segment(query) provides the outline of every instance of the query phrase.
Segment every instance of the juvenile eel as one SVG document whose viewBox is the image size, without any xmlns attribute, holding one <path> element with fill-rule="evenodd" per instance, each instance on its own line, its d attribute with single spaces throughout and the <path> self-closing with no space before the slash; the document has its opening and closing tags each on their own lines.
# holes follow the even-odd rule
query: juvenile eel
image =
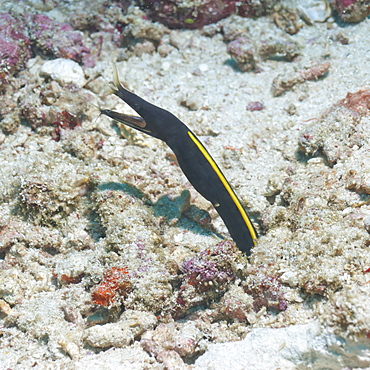
<svg viewBox="0 0 370 370">
<path fill-rule="evenodd" d="M 140 117 L 130 116 L 106 109 L 100 109 L 101 113 L 126 125 L 163 141 L 172 149 L 182 170 L 195 189 L 205 198 L 212 203 L 216 210 L 223 220 L 238 248 L 249 256 L 258 236 L 255 229 L 247 214 L 233 190 L 218 166 L 206 149 L 196 136 L 187 126 L 171 113 L 152 104 L 123 88 L 119 81 L 116 68 L 114 74 L 114 85 L 112 89 L 114 94 L 125 102 L 138 113 Z"/>
</svg>

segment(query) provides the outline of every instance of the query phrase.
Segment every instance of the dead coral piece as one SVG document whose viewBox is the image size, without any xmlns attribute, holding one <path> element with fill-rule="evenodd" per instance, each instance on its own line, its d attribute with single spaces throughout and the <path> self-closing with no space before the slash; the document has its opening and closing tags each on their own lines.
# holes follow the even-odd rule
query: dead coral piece
<svg viewBox="0 0 370 370">
<path fill-rule="evenodd" d="M 343 328 L 346 332 L 356 336 L 360 339 L 362 337 L 368 342 L 370 334 L 370 323 L 369 319 L 370 315 L 370 307 L 367 303 L 370 292 L 370 283 L 366 283 L 361 285 L 356 284 L 344 286 L 343 291 L 334 293 L 329 299 L 329 303 L 326 310 L 320 314 L 324 315 L 326 320 L 332 325 Z"/>
<path fill-rule="evenodd" d="M 29 225 L 11 219 L 7 220 L 3 219 L 0 223 L 0 252 L 2 252 L 13 247 L 13 246 L 22 247 L 20 246 L 31 248 L 37 247 L 46 251 L 60 250 L 62 243 L 62 239 L 60 233 L 53 228 L 40 226 L 35 230 L 29 231 Z M 11 260 L 10 255 L 7 256 L 1 268 L 6 269 Z"/>
<path fill-rule="evenodd" d="M 189 321 L 184 323 L 177 323 L 161 324 L 154 330 L 146 332 L 142 337 L 141 342 L 142 347 L 160 361 L 164 361 L 165 358 L 171 357 L 181 364 L 183 359 L 181 358 L 190 359 L 199 352 L 198 343 L 203 338 L 203 334 L 194 322 Z"/>
<path fill-rule="evenodd" d="M 293 41 L 288 39 L 280 40 L 281 39 L 261 40 L 258 45 L 247 36 L 240 36 L 228 44 L 227 51 L 237 63 L 238 68 L 242 71 L 249 71 L 257 69 L 257 64 L 259 61 L 268 59 L 282 61 L 291 61 L 300 54 L 300 45 Z"/>
<path fill-rule="evenodd" d="M 362 89 L 355 93 L 347 93 L 346 98 L 342 100 L 338 103 L 352 110 L 361 116 L 370 115 L 370 90 L 366 89 Z"/>
<path fill-rule="evenodd" d="M 253 308 L 255 312 L 261 311 L 262 306 L 269 310 L 272 310 L 278 312 L 287 310 L 287 304 L 281 284 L 276 276 L 271 276 L 267 275 L 261 268 L 256 274 L 252 274 L 248 276 L 246 280 L 243 284 L 244 291 L 253 297 Z"/>
<path fill-rule="evenodd" d="M 136 10 L 131 14 L 126 15 L 123 19 L 123 21 L 126 25 L 122 33 L 124 38 L 134 38 L 138 40 L 150 40 L 153 42 L 159 42 L 165 34 L 169 33 L 169 29 L 161 23 L 155 22 L 148 20 L 144 12 L 138 9 L 134 9 Z"/>
<path fill-rule="evenodd" d="M 75 29 L 83 31 L 89 31 L 93 33 L 98 33 L 100 30 L 108 33 L 118 33 L 119 26 L 119 22 L 122 22 L 123 14 L 126 14 L 128 8 L 131 3 L 131 0 L 123 0 L 106 3 L 105 1 L 95 1 L 93 2 L 84 0 L 78 6 L 73 8 L 73 11 L 69 12 L 69 17 L 68 21 L 72 26 Z"/>
<path fill-rule="evenodd" d="M 335 0 L 332 4 L 333 8 L 337 11 L 341 19 L 346 22 L 355 23 L 359 22 L 367 17 L 370 13 L 370 5 L 368 0 Z"/>
<path fill-rule="evenodd" d="M 2 118 L 2 120 L 0 117 L 0 127 L 2 131 L 6 134 L 11 134 L 15 133 L 20 125 L 20 120 L 19 113 L 16 109 L 16 111 L 8 114 L 5 114 Z"/>
<path fill-rule="evenodd" d="M 326 74 L 330 67 L 330 63 L 329 62 L 325 62 L 323 63 L 310 68 L 299 71 L 298 72 L 302 77 L 304 81 L 316 80 L 322 77 Z"/>
<path fill-rule="evenodd" d="M 160 237 L 154 228 L 155 222 L 152 209 L 144 205 L 142 200 L 140 199 L 143 195 L 139 190 L 128 184 L 113 183 L 104 185 L 92 194 L 92 202 L 94 209 L 99 216 L 103 227 L 106 228 L 107 241 L 112 249 L 119 249 L 126 244 L 138 242 L 147 246 L 152 246 L 160 242 Z"/>
<path fill-rule="evenodd" d="M 72 60 L 68 59 L 60 58 L 55 59 L 47 61 L 42 65 L 40 72 L 40 76 L 53 79 L 58 82 L 62 86 L 75 85 L 81 88 L 86 84 L 86 79 L 82 67 L 76 62 Z"/>
<path fill-rule="evenodd" d="M 296 8 L 290 7 L 284 3 L 275 5 L 273 14 L 272 15 L 274 21 L 277 26 L 278 27 L 286 32 L 291 35 L 295 34 L 302 28 L 304 24 L 301 20 L 298 12 Z"/>
<path fill-rule="evenodd" d="M 42 291 L 35 295 L 30 299 L 24 300 L 23 304 L 18 304 L 14 310 L 13 308 L 14 315 L 8 316 L 8 323 L 16 325 L 21 331 L 28 332 L 36 339 L 40 339 L 49 333 L 49 341 L 56 341 L 56 333 L 66 328 L 69 324 L 67 321 L 63 320 L 64 315 L 62 310 L 60 301 L 55 301 L 49 292 L 45 291 Z M 51 326 L 55 330 L 50 330 Z"/>
<path fill-rule="evenodd" d="M 364 136 L 368 129 L 362 125 L 362 119 L 370 114 L 370 90 L 360 90 L 356 93 L 347 93 L 346 98 L 341 100 L 320 118 L 308 126 L 301 135 L 299 141 L 300 150 L 306 154 L 313 155 L 322 152 L 331 165 L 341 158 L 347 157 L 350 149 L 353 145 L 361 146 L 364 145 Z"/>
<path fill-rule="evenodd" d="M 84 97 L 74 91 L 77 87 L 67 86 L 63 88 L 53 80 L 50 84 L 46 84 L 44 88 L 40 90 L 26 94 L 20 99 L 19 104 L 21 117 L 26 120 L 33 130 L 40 134 L 51 136 L 55 141 L 60 141 L 63 130 L 72 130 L 77 127 L 81 126 L 83 113 L 86 103 Z M 67 106 L 69 107 L 68 111 L 64 108 Z"/>
<path fill-rule="evenodd" d="M 104 325 L 96 325 L 85 330 L 84 339 L 90 346 L 97 348 L 102 348 L 106 349 L 112 347 L 126 347 L 148 330 L 153 328 L 157 321 L 156 317 L 151 313 L 131 310 L 127 310 L 122 315 L 117 323 L 108 323 Z"/>
<path fill-rule="evenodd" d="M 224 313 L 227 318 L 240 322 L 248 322 L 248 317 L 250 313 L 254 310 L 254 301 L 253 297 L 245 292 L 242 287 L 238 286 L 232 286 L 225 294 L 221 302 L 221 312 Z"/>
<path fill-rule="evenodd" d="M 256 69 L 257 64 L 256 61 L 256 49 L 254 44 L 249 38 L 244 36 L 241 36 L 230 42 L 227 47 L 227 51 L 230 55 L 236 62 L 239 69 L 244 72 L 249 71 Z"/>
<path fill-rule="evenodd" d="M 218 27 L 218 32 L 221 32 L 223 34 L 223 38 L 225 42 L 229 42 L 234 40 L 240 36 L 247 36 L 250 31 L 250 28 L 243 18 L 235 16 L 231 16 L 217 23 Z"/>
<path fill-rule="evenodd" d="M 348 170 L 359 167 L 359 159 L 365 154 L 363 149 L 348 167 L 344 161 L 333 168 L 328 167 L 321 158 L 310 159 L 304 167 L 299 166 L 286 179 L 279 195 L 284 206 L 276 206 L 274 211 L 270 210 L 272 218 L 266 225 L 273 233 L 269 242 L 275 245 L 282 244 L 278 251 L 272 256 L 265 250 L 256 246 L 254 256 L 259 255 L 259 261 L 269 261 L 275 270 L 279 270 L 280 263 L 276 260 L 276 254 L 289 261 L 289 275 L 284 276 L 284 282 L 292 286 L 298 285 L 308 294 L 326 295 L 347 285 L 349 280 L 358 281 L 357 275 L 362 272 L 363 267 L 368 259 L 369 234 L 364 227 L 362 217 L 354 207 L 361 199 L 361 195 L 344 188 L 344 177 Z M 361 167 L 365 173 L 368 166 L 366 157 Z M 266 275 L 277 276 L 270 272 Z M 348 153 L 343 159 L 348 160 Z M 247 279 L 253 279 L 251 274 Z M 320 213 L 320 222 L 317 221 Z"/>
<path fill-rule="evenodd" d="M 63 130 L 60 135 L 61 137 L 63 148 L 64 150 L 82 160 L 87 160 L 95 157 L 99 148 L 101 148 L 102 140 L 100 133 L 94 132 L 87 132 L 83 130 L 80 129 L 76 130 Z"/>
<path fill-rule="evenodd" d="M 370 194 L 370 168 L 369 161 L 370 157 L 368 151 L 365 146 L 355 152 L 346 162 L 343 167 L 343 178 L 346 189 L 352 190 L 353 191 L 360 195 Z M 364 205 L 368 203 L 365 198 L 365 201 L 358 203 L 358 206 Z"/>
<path fill-rule="evenodd" d="M 282 40 L 276 39 L 278 40 L 270 40 L 262 41 L 258 48 L 258 52 L 259 56 L 263 59 L 268 59 L 282 61 L 286 61 L 290 62 L 291 61 L 300 54 L 300 46 L 296 42 L 289 40 Z"/>
<path fill-rule="evenodd" d="M 64 189 L 58 188 L 57 184 L 51 181 L 44 181 L 35 179 L 33 180 L 28 180 L 21 183 L 19 197 L 19 203 L 22 209 L 24 210 L 28 217 L 38 224 L 43 225 L 54 225 L 59 223 L 64 218 L 68 216 L 79 201 L 78 193 L 68 186 L 64 186 Z"/>
<path fill-rule="evenodd" d="M 330 67 L 330 62 L 324 62 L 324 63 L 317 65 L 313 67 L 298 71 L 299 72 L 294 72 L 284 76 L 278 76 L 273 80 L 272 89 L 272 96 L 276 97 L 281 95 L 296 85 L 311 80 L 317 80 L 326 76 Z"/>
</svg>

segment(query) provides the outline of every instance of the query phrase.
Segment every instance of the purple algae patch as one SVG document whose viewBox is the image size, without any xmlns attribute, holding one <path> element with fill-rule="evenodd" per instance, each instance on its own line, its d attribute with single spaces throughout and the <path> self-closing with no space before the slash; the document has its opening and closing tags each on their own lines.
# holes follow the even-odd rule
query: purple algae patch
<svg viewBox="0 0 370 370">
<path fill-rule="evenodd" d="M 87 67 L 93 67 L 95 63 L 90 53 L 90 49 L 85 46 L 83 40 L 81 31 L 75 31 L 70 24 L 57 22 L 44 15 L 33 15 L 29 14 L 25 16 L 27 23 L 31 41 L 44 53 L 59 58 L 71 59 Z"/>
<path fill-rule="evenodd" d="M 27 35 L 27 30 L 23 22 L 6 13 L 0 13 L 0 90 L 3 85 L 8 84 L 8 78 L 22 69 L 27 61 L 32 56 L 30 40 Z"/>
</svg>

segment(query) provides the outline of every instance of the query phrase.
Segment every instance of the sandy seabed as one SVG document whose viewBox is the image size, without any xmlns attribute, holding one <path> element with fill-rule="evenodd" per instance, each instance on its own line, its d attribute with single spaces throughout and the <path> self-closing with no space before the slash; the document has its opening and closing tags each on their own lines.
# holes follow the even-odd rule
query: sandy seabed
<svg viewBox="0 0 370 370">
<path fill-rule="evenodd" d="M 85 42 L 93 48 L 99 38 L 100 50 L 94 54 L 96 67 L 77 69 L 69 82 L 71 72 L 58 70 L 65 60 L 48 67 L 49 58 L 40 54 L 28 60 L 27 67 L 12 79 L 2 96 L 2 104 L 14 104 L 14 109 L 2 116 L 0 139 L 0 369 L 166 369 L 245 369 L 364 368 L 370 366 L 370 145 L 370 18 L 349 26 L 332 20 L 303 27 L 292 37 L 276 27 L 271 18 L 247 19 L 233 16 L 203 30 L 169 30 L 142 18 L 142 12 L 131 6 L 123 20 L 132 24 L 131 36 L 152 40 L 157 49 L 148 54 L 116 47 L 112 33 L 84 34 Z M 143 98 L 173 113 L 193 130 L 213 156 L 251 216 L 260 237 L 249 258 L 239 252 L 230 241 L 227 230 L 211 204 L 201 197 L 182 174 L 170 149 L 161 141 L 123 127 L 98 113 L 96 106 L 131 114 L 130 108 L 110 93 L 107 85 L 112 79 L 114 61 L 123 84 Z M 298 55 L 290 61 L 256 55 L 257 69 L 242 73 L 228 54 L 224 33 L 244 33 L 258 46 L 266 42 L 293 41 Z M 55 108 L 57 113 L 67 111 L 81 120 L 73 129 L 39 124 L 34 116 Z M 323 77 L 292 84 L 281 95 L 272 93 L 275 80 L 291 81 L 304 71 L 324 65 L 329 66 Z M 12 11 L 42 12 L 61 22 L 67 22 L 73 6 L 41 11 L 36 2 L 23 2 Z M 0 5 L 7 12 L 10 4 L 3 1 Z"/>
</svg>

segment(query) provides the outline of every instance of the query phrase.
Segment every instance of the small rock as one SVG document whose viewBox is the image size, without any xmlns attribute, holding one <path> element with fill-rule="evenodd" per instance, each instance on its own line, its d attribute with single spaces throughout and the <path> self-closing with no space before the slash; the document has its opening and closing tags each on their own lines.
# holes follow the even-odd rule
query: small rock
<svg viewBox="0 0 370 370">
<path fill-rule="evenodd" d="M 295 287 L 298 286 L 298 282 L 299 284 L 297 273 L 292 271 L 285 271 L 280 277 L 280 279 L 283 284 L 287 284 L 291 287 Z"/>
<path fill-rule="evenodd" d="M 10 315 L 12 310 L 9 304 L 2 299 L 0 299 L 0 317 L 2 316 L 6 316 Z"/>
<path fill-rule="evenodd" d="M 364 224 L 366 231 L 370 233 L 370 216 L 367 216 L 364 220 Z"/>
<path fill-rule="evenodd" d="M 183 49 L 187 48 L 189 46 L 190 42 L 189 34 L 183 34 L 176 30 L 172 30 L 169 36 L 170 44 L 174 47 L 180 50 Z"/>
<path fill-rule="evenodd" d="M 85 333 L 85 341 L 93 347 L 103 348 L 116 347 L 123 347 L 129 345 L 136 338 L 141 335 L 146 331 L 153 328 L 157 320 L 155 316 L 151 313 L 131 310 L 127 310 L 122 315 L 120 319 L 117 323 L 110 323 L 103 325 L 98 325 L 88 328 Z"/>
<path fill-rule="evenodd" d="M 15 111 L 4 115 L 0 123 L 0 127 L 2 131 L 6 134 L 12 134 L 16 132 L 17 131 L 20 124 L 20 118 L 18 113 L 15 109 Z"/>
<path fill-rule="evenodd" d="M 256 60 L 255 56 L 256 52 L 254 43 L 247 37 L 243 36 L 244 37 L 238 37 L 233 41 L 228 44 L 227 51 L 230 55 L 236 62 L 239 69 L 244 72 L 249 71 L 256 69 Z"/>
<path fill-rule="evenodd" d="M 164 58 L 165 57 L 169 55 L 172 50 L 175 48 L 168 44 L 162 44 L 158 46 L 157 50 L 160 56 Z"/>
<path fill-rule="evenodd" d="M 119 347 L 123 347 L 129 345 L 134 339 L 133 333 L 131 331 L 128 327 L 119 323 L 109 323 L 104 325 L 97 325 L 87 329 L 86 332 L 85 340 L 90 346 L 100 348 Z"/>
<path fill-rule="evenodd" d="M 202 63 L 198 65 L 198 67 L 201 72 L 205 72 L 209 70 L 209 68 L 208 64 Z"/>
<path fill-rule="evenodd" d="M 332 5 L 334 9 L 338 12 L 339 17 L 344 21 L 354 23 L 359 22 L 367 17 L 370 13 L 370 5 L 368 0 L 349 0 L 351 1 L 343 0 L 335 0 Z"/>
<path fill-rule="evenodd" d="M 73 84 L 81 88 L 86 84 L 86 81 L 83 69 L 79 64 L 69 59 L 57 58 L 59 59 L 52 60 L 45 62 L 41 68 L 40 73 L 41 76 L 46 76 L 58 82 L 63 86 L 70 84 Z"/>
<path fill-rule="evenodd" d="M 264 109 L 264 104 L 261 102 L 257 101 L 253 101 L 253 102 L 248 103 L 246 109 L 249 111 L 259 111 Z"/>
</svg>

